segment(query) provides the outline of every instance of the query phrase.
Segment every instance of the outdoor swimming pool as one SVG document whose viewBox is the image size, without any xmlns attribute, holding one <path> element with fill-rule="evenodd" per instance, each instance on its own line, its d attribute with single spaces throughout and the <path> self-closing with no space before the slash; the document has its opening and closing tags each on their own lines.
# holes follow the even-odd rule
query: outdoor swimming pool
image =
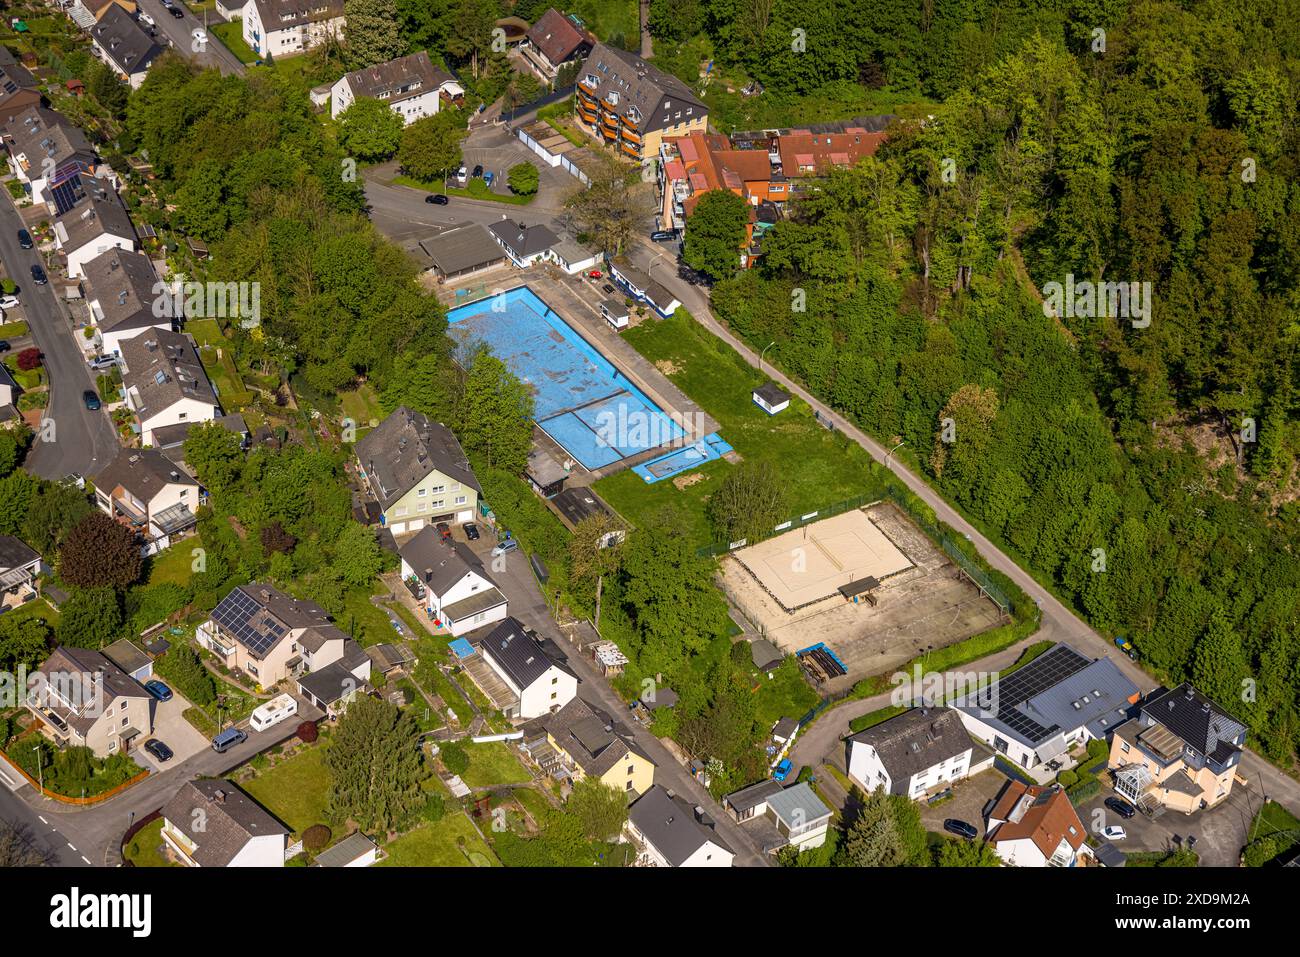
<svg viewBox="0 0 1300 957">
<path fill-rule="evenodd" d="M 534 416 L 538 426 L 587 469 L 595 470 L 684 437 L 684 429 L 635 386 L 613 364 L 588 343 L 526 285 L 492 297 L 450 310 L 448 320 L 459 360 L 466 363 L 478 343 L 483 343 L 534 392 Z"/>
</svg>

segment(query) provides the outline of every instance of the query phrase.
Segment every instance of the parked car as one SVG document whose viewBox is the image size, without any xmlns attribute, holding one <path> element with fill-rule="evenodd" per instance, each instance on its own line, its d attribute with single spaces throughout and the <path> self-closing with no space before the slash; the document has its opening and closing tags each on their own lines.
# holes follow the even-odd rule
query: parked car
<svg viewBox="0 0 1300 957">
<path fill-rule="evenodd" d="M 100 355 L 95 357 L 88 362 L 89 367 L 96 371 L 102 371 L 113 367 L 118 364 L 118 359 L 114 356 L 108 356 Z"/>
<path fill-rule="evenodd" d="M 212 748 L 219 753 L 223 753 L 247 740 L 247 733 L 237 728 L 229 728 L 222 732 L 212 739 Z"/>
<path fill-rule="evenodd" d="M 28 230 L 22 228 L 17 231 L 17 236 L 21 249 L 30 249 L 34 248 L 34 242 L 32 237 Z"/>
<path fill-rule="evenodd" d="M 10 343 L 6 340 L 0 340 L 0 353 L 2 353 L 10 351 L 11 347 Z"/>
<path fill-rule="evenodd" d="M 150 738 L 144 745 L 144 749 L 157 759 L 160 763 L 168 761 L 174 756 L 173 752 L 166 744 L 155 738 Z"/>
<path fill-rule="evenodd" d="M 30 270 L 33 281 L 38 285 L 44 285 L 49 281 L 43 267 L 37 264 L 33 264 Z"/>
<path fill-rule="evenodd" d="M 607 295 L 615 295 L 616 291 L 614 287 L 610 284 L 607 283 L 602 285 L 602 291 Z"/>
<path fill-rule="evenodd" d="M 1113 811 L 1121 817 L 1126 820 L 1133 818 L 1136 813 L 1136 809 L 1128 802 L 1118 797 L 1112 796 L 1105 799 L 1104 806 Z"/>
<path fill-rule="evenodd" d="M 495 173 L 488 171 L 483 174 L 483 179 L 486 186 L 491 187 L 495 179 Z"/>
<path fill-rule="evenodd" d="M 103 406 L 97 393 L 91 390 L 85 390 L 83 393 L 83 402 L 87 410 L 92 411 L 98 411 Z"/>
<path fill-rule="evenodd" d="M 200 28 L 195 28 L 191 34 L 194 41 L 201 45 L 206 45 L 207 41 L 207 35 L 204 29 Z"/>
<path fill-rule="evenodd" d="M 464 187 L 467 183 L 469 176 L 467 166 L 461 165 L 454 176 L 454 179 L 458 187 Z"/>
<path fill-rule="evenodd" d="M 155 20 L 145 11 L 141 10 L 139 16 L 140 21 L 148 26 L 152 27 L 156 26 Z"/>
<path fill-rule="evenodd" d="M 511 538 L 507 538 L 499 543 L 497 546 L 492 549 L 491 554 L 494 557 L 498 557 L 512 551 L 517 550 L 519 546 L 517 540 Z"/>
<path fill-rule="evenodd" d="M 600 279 L 604 276 L 602 270 L 598 269 L 591 269 L 586 274 L 589 279 Z"/>
<path fill-rule="evenodd" d="M 473 168 L 472 175 L 473 178 L 479 178 L 483 176 L 484 172 L 484 167 L 480 164 L 478 164 Z"/>
<path fill-rule="evenodd" d="M 449 201 L 448 196 L 441 194 L 428 194 L 425 198 L 426 203 L 438 205 L 448 205 Z"/>
<path fill-rule="evenodd" d="M 1106 826 L 1102 831 L 1102 836 L 1109 840 L 1114 842 L 1126 840 L 1127 836 L 1124 827 L 1117 825 Z"/>
<path fill-rule="evenodd" d="M 781 760 L 773 770 L 773 777 L 775 781 L 782 782 L 786 780 L 793 768 L 792 762 L 787 758 Z"/>
<path fill-rule="evenodd" d="M 658 230 L 651 233 L 650 238 L 653 241 L 658 242 L 675 240 L 677 237 L 675 231 L 669 230 Z"/>
<path fill-rule="evenodd" d="M 978 830 L 972 825 L 967 822 L 957 819 L 946 819 L 943 826 L 945 831 L 969 840 L 975 840 L 978 836 Z"/>
<path fill-rule="evenodd" d="M 448 523 L 444 522 L 440 522 L 436 524 L 436 528 L 442 540 L 447 541 L 451 539 L 451 529 Z"/>
<path fill-rule="evenodd" d="M 0 309 L 9 309 L 18 307 L 20 303 L 19 299 L 15 296 L 11 295 L 0 296 Z"/>
<path fill-rule="evenodd" d="M 166 684 L 157 679 L 153 679 L 146 682 L 144 687 L 157 701 L 164 702 L 171 700 L 173 696 L 172 692 Z"/>
<path fill-rule="evenodd" d="M 184 15 L 181 9 L 173 5 L 168 7 L 169 12 L 173 18 L 182 19 Z"/>
<path fill-rule="evenodd" d="M 480 538 L 480 533 L 475 523 L 465 523 L 463 526 L 467 539 L 474 542 Z"/>
</svg>

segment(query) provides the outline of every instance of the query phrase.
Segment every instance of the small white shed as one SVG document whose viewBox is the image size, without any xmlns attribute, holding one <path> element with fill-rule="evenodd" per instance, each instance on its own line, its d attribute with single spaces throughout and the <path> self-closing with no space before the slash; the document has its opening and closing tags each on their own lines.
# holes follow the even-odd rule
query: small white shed
<svg viewBox="0 0 1300 957">
<path fill-rule="evenodd" d="M 788 407 L 790 403 L 790 395 L 782 389 L 774 382 L 769 381 L 752 392 L 753 401 L 771 415 L 775 415 Z"/>
</svg>

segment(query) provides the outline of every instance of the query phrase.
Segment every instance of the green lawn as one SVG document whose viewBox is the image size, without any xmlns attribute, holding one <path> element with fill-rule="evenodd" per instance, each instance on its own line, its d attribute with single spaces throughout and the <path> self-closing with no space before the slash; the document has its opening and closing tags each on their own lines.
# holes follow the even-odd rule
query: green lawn
<svg viewBox="0 0 1300 957">
<path fill-rule="evenodd" d="M 360 430 L 383 418 L 379 403 L 379 398 L 374 389 L 367 383 L 355 389 L 341 392 L 339 396 L 343 415 L 353 421 L 358 427 L 358 439 L 360 436 Z"/>
<path fill-rule="evenodd" d="M 587 28 L 603 41 L 607 41 L 616 36 L 620 36 L 635 42 L 639 36 L 639 17 L 637 0 L 571 0 L 561 9 L 580 18 Z"/>
<path fill-rule="evenodd" d="M 46 622 L 52 627 L 57 626 L 59 619 L 59 612 L 43 598 L 37 598 L 11 611 L 6 613 L 6 621 L 15 622 L 31 618 L 40 618 Z"/>
<path fill-rule="evenodd" d="M 181 544 L 169 548 L 149 559 L 147 578 L 147 584 L 173 583 L 188 586 L 194 574 L 192 548 Z"/>
<path fill-rule="evenodd" d="M 1300 821 L 1283 806 L 1270 800 L 1263 805 L 1252 826 L 1249 837 L 1253 841 L 1272 837 L 1277 847 L 1279 858 L 1300 841 Z"/>
<path fill-rule="evenodd" d="M 789 514 L 798 515 L 860 495 L 879 485 L 870 478 L 871 459 L 865 450 L 817 424 L 808 405 L 797 399 L 779 415 L 771 417 L 752 401 L 752 390 L 766 380 L 733 350 L 699 325 L 680 307 L 671 319 L 645 322 L 623 334 L 627 342 L 667 373 L 669 379 L 719 422 L 719 433 L 745 460 L 771 462 L 787 487 Z M 635 524 L 641 524 L 667 505 L 677 507 L 684 527 L 701 546 L 716 540 L 705 514 L 706 500 L 733 466 L 719 459 L 695 470 L 705 478 L 681 491 L 668 479 L 649 485 L 629 469 L 599 481 L 594 488 L 614 509 Z"/>
<path fill-rule="evenodd" d="M 199 346 L 223 344 L 224 340 L 220 326 L 216 319 L 191 319 L 185 323 L 185 331 L 193 336 Z"/>
<path fill-rule="evenodd" d="M 29 331 L 29 327 L 26 321 L 21 320 L 13 322 L 5 323 L 0 323 L 0 338 L 9 339 L 19 338 L 27 335 Z"/>
<path fill-rule="evenodd" d="M 283 761 L 244 784 L 244 788 L 251 796 L 292 829 L 296 838 L 310 826 L 325 822 L 331 782 L 331 775 L 324 762 L 324 756 L 328 743 L 321 742 Z"/>
<path fill-rule="evenodd" d="M 140 829 L 123 850 L 124 858 L 137 867 L 170 867 L 181 866 L 168 860 L 162 853 L 163 841 L 161 834 L 164 822 L 161 818 Z"/>
<path fill-rule="evenodd" d="M 482 179 L 470 179 L 466 188 L 462 189 L 448 185 L 444 188 L 442 183 L 427 183 L 405 175 L 394 177 L 393 184 L 406 186 L 419 190 L 432 193 L 444 193 L 450 196 L 484 200 L 514 205 L 528 205 L 536 194 L 525 196 L 495 193 Z"/>
<path fill-rule="evenodd" d="M 204 346 L 199 349 L 200 359 L 210 380 L 215 387 L 222 404 L 230 414 L 252 402 L 252 395 L 245 387 L 228 348 L 224 348 L 219 359 L 216 347 Z"/>
<path fill-rule="evenodd" d="M 462 811 L 448 814 L 435 824 L 422 825 L 395 840 L 386 846 L 388 857 L 377 866 L 389 867 L 444 867 L 501 866 L 468 818 Z"/>
<path fill-rule="evenodd" d="M 532 778 L 504 742 L 492 742 L 477 744 L 467 742 L 466 747 L 470 760 L 469 769 L 460 777 L 471 788 L 528 782 Z"/>
<path fill-rule="evenodd" d="M 342 613 L 336 617 L 340 627 L 354 636 L 362 646 L 366 646 L 412 638 L 408 628 L 406 634 L 399 635 L 392 625 L 388 611 L 373 604 L 369 599 L 376 595 L 388 595 L 387 589 L 377 582 L 373 589 L 351 588 L 344 594 L 344 608 Z"/>
<path fill-rule="evenodd" d="M 244 64 L 252 64 L 259 58 L 244 40 L 242 36 L 242 21 L 235 20 L 231 22 L 211 23 L 208 28 L 209 32 L 216 37 Z"/>
</svg>

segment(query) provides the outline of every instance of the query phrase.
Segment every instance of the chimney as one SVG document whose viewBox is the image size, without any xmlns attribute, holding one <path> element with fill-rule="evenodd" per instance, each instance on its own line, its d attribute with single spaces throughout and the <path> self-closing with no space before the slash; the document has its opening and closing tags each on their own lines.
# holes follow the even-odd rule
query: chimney
<svg viewBox="0 0 1300 957">
<path fill-rule="evenodd" d="M 269 590 L 263 587 L 260 591 L 260 596 L 264 603 L 265 602 L 269 601 L 271 596 Z"/>
<path fill-rule="evenodd" d="M 431 582 L 432 568 L 425 568 L 425 574 L 424 579 L 426 584 Z"/>
<path fill-rule="evenodd" d="M 224 789 L 217 789 L 214 793 L 214 802 L 220 805 L 224 805 L 226 800 L 226 793 Z"/>
</svg>

